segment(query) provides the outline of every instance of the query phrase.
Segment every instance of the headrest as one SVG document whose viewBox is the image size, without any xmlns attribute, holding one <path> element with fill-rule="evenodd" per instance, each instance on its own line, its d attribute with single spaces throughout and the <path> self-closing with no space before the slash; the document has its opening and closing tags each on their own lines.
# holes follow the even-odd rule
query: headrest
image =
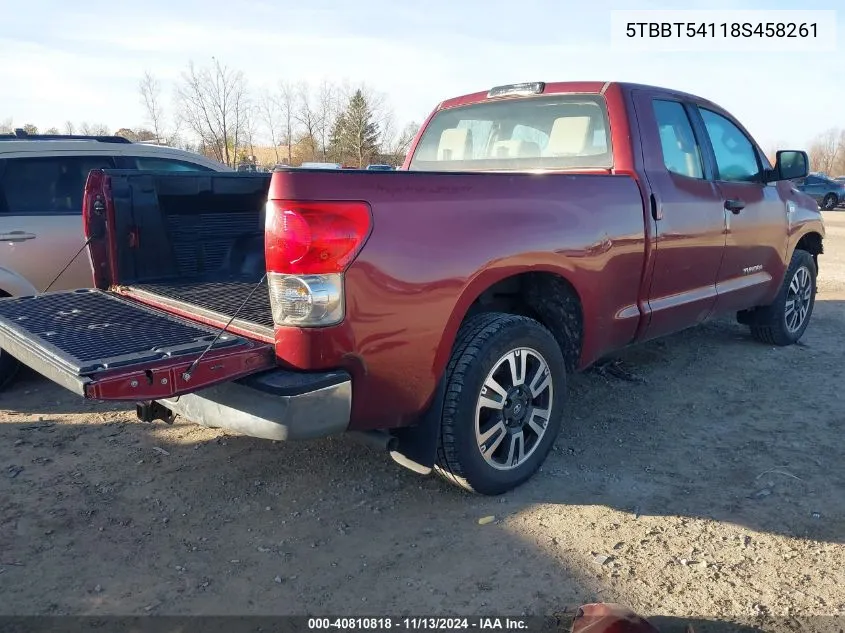
<svg viewBox="0 0 845 633">
<path fill-rule="evenodd" d="M 554 121 L 546 149 L 546 155 L 577 155 L 583 153 L 587 143 L 587 135 L 592 117 L 586 116 L 568 116 L 558 118 Z"/>
<path fill-rule="evenodd" d="M 469 129 L 454 128 L 450 128 L 443 131 L 440 138 L 437 154 L 437 160 L 461 160 L 472 157 L 472 136 Z"/>
</svg>

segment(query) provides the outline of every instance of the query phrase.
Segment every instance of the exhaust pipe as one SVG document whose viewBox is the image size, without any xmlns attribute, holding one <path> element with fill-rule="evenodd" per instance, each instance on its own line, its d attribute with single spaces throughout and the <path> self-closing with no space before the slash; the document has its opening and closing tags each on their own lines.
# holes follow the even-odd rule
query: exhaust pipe
<svg viewBox="0 0 845 633">
<path fill-rule="evenodd" d="M 398 438 L 385 431 L 374 430 L 372 431 L 351 431 L 346 434 L 360 442 L 378 450 L 393 451 L 398 445 Z"/>
</svg>

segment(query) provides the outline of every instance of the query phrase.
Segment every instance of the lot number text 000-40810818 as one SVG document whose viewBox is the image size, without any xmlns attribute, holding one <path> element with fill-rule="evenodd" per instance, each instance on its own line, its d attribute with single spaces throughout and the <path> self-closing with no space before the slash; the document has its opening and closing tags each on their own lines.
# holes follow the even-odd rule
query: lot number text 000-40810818
<svg viewBox="0 0 845 633">
<path fill-rule="evenodd" d="M 662 51 L 741 52 L 836 51 L 836 11 L 828 10 L 811 11 L 789 10 L 780 11 L 654 10 L 637 11 L 611 11 L 611 45 L 616 49 L 647 51 Z"/>
<path fill-rule="evenodd" d="M 308 630 L 347 630 L 351 631 L 376 630 L 393 630 L 404 631 L 427 630 L 435 631 L 458 630 L 491 630 L 516 631 L 530 629 L 527 618 L 498 617 L 405 617 L 309 617 L 307 624 Z"/>
</svg>

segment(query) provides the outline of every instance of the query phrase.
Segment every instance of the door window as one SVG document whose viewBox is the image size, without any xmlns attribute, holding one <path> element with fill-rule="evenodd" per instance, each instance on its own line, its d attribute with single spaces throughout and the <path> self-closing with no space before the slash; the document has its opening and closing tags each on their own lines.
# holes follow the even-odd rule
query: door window
<svg viewBox="0 0 845 633">
<path fill-rule="evenodd" d="M 81 214 L 83 191 L 90 170 L 113 168 L 114 164 L 112 158 L 107 156 L 58 156 L 56 157 L 16 158 L 6 159 L 0 182 L 0 203 L 0 210 L 10 215 Z"/>
<path fill-rule="evenodd" d="M 760 169 L 756 148 L 749 138 L 733 123 L 726 118 L 710 110 L 699 108 L 701 115 L 714 152 L 719 180 L 731 182 L 760 182 Z"/>
<path fill-rule="evenodd" d="M 703 167 L 701 151 L 694 135 L 692 125 L 684 107 L 680 102 L 665 100 L 654 100 L 653 105 L 662 149 L 664 164 L 667 170 L 673 173 L 693 178 L 703 179 Z"/>
</svg>

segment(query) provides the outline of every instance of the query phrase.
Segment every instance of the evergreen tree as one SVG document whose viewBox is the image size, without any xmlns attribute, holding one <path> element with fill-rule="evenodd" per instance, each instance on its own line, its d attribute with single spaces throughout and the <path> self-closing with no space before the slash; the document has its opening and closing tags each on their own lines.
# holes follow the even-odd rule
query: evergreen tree
<svg viewBox="0 0 845 633">
<path fill-rule="evenodd" d="M 374 119 L 373 113 L 362 90 L 358 89 L 351 97 L 345 110 L 338 117 L 332 130 L 331 137 L 331 144 L 332 154 L 341 162 L 355 162 L 359 168 L 369 163 L 378 152 L 380 130 Z"/>
</svg>

